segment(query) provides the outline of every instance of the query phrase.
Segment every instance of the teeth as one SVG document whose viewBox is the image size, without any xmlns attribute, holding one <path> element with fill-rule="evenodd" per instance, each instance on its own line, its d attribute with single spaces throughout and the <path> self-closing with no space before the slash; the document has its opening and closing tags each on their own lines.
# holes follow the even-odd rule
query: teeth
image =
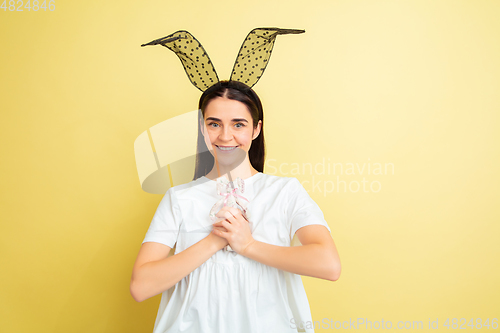
<svg viewBox="0 0 500 333">
<path fill-rule="evenodd" d="M 237 147 L 235 146 L 226 148 L 224 147 L 217 146 L 218 148 L 224 151 L 229 151 L 234 149 L 235 148 Z"/>
</svg>

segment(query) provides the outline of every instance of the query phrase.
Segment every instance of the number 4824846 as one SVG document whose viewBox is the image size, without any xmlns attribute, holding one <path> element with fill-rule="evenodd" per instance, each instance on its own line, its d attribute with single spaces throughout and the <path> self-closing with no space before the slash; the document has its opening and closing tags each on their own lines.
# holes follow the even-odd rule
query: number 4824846
<svg viewBox="0 0 500 333">
<path fill-rule="evenodd" d="M 10 11 L 31 11 L 31 10 L 35 11 L 42 10 L 47 11 L 45 10 L 54 11 L 55 9 L 55 0 L 49 0 L 48 2 L 45 0 L 41 1 L 35 0 L 33 1 L 29 0 L 25 3 L 21 0 L 4 0 L 0 8 L 5 11 L 9 10 Z"/>
</svg>

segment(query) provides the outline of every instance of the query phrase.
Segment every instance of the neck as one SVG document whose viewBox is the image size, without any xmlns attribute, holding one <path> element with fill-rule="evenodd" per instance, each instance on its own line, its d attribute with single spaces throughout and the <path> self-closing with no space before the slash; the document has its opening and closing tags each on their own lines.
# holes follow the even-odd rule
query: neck
<svg viewBox="0 0 500 333">
<path fill-rule="evenodd" d="M 246 179 L 259 172 L 255 169 L 249 164 L 241 164 L 235 168 L 230 168 L 223 166 L 219 165 L 219 169 L 214 165 L 213 169 L 205 176 L 210 179 L 214 179 L 218 178 L 222 176 L 229 180 L 229 181 L 233 181 L 237 178 Z"/>
</svg>

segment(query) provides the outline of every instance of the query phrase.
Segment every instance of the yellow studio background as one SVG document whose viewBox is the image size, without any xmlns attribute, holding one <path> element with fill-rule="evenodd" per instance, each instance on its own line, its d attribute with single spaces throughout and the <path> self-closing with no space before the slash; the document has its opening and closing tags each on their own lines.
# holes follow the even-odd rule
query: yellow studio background
<svg viewBox="0 0 500 333">
<path fill-rule="evenodd" d="M 449 318 L 450 329 L 471 323 L 500 317 L 499 209 L 500 1 L 251 1 L 144 1 L 55 1 L 55 11 L 21 11 L 0 10 L 1 193 L 0 198 L 0 332 L 152 332 L 160 295 L 137 304 L 128 292 L 132 267 L 146 231 L 162 196 L 142 192 L 136 169 L 133 146 L 139 134 L 162 121 L 196 109 L 200 92 L 190 84 L 176 55 L 161 46 L 143 48 L 139 45 L 182 29 L 190 31 L 205 47 L 221 79 L 227 79 L 244 36 L 255 27 L 305 28 L 306 34 L 278 37 L 268 68 L 255 88 L 264 103 L 268 163 L 263 173 L 297 177 L 322 209 L 329 224 L 342 261 L 342 276 L 335 282 L 303 277 L 314 320 L 323 324 L 316 332 L 336 330 L 339 324 L 360 319 L 386 324 L 390 321 L 394 330 L 401 320 L 406 332 L 427 330 L 429 323 L 438 320 L 438 331 L 448 331 L 444 321 Z M 424 328 L 408 328 L 420 320 Z M 371 330 L 369 326 L 359 325 L 359 331 Z"/>
</svg>

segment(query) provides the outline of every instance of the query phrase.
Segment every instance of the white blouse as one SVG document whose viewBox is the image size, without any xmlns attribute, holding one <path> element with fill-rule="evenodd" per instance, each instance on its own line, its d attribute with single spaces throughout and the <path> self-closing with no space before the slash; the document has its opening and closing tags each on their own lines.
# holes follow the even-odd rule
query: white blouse
<svg viewBox="0 0 500 333">
<path fill-rule="evenodd" d="M 314 332 L 313 328 L 300 330 L 300 323 L 312 322 L 309 304 L 300 276 L 255 261 L 231 251 L 219 250 L 208 260 L 169 289 L 163 292 L 154 327 L 153 333 L 191 332 L 196 333 L 225 333 L 234 332 L 245 333 L 274 332 Z M 244 180 L 245 189 L 242 195 L 250 201 L 247 208 L 253 239 L 278 246 L 290 246 L 296 231 L 303 226 L 317 224 L 323 225 L 330 230 L 321 210 L 296 178 L 267 175 L 260 172 Z M 217 193 L 216 182 L 203 176 L 194 181 L 170 188 L 160 202 L 143 242 L 156 242 L 172 247 L 176 244 L 175 255 L 206 237 L 213 228 L 209 216 L 210 209 L 220 198 Z"/>
</svg>

